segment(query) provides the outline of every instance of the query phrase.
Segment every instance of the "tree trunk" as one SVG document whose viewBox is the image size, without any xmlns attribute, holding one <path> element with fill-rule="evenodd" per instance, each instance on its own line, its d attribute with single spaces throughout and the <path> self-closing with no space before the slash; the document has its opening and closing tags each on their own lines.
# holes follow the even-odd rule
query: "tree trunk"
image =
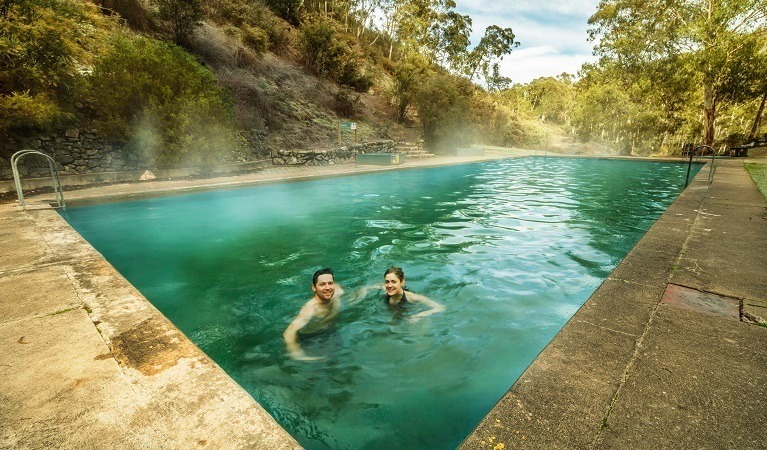
<svg viewBox="0 0 767 450">
<path fill-rule="evenodd" d="M 765 92 L 762 97 L 761 103 L 757 113 L 755 117 L 753 125 L 748 137 L 749 142 L 754 140 L 757 136 L 761 123 L 762 117 L 767 99 L 767 92 Z"/>
<path fill-rule="evenodd" d="M 716 102 L 712 83 L 707 82 L 704 87 L 704 135 L 703 144 L 713 147 L 715 128 Z"/>
</svg>

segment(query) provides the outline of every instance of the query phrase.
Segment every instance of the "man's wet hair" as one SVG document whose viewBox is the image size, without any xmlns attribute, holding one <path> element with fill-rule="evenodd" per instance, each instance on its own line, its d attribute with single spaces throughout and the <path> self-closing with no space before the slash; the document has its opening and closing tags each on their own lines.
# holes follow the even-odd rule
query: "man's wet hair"
<svg viewBox="0 0 767 450">
<path fill-rule="evenodd" d="M 312 285 L 316 285 L 318 279 L 320 275 L 326 274 L 330 274 L 334 279 L 334 273 L 332 269 L 330 268 L 324 268 L 319 270 L 314 273 L 312 281 Z"/>
</svg>

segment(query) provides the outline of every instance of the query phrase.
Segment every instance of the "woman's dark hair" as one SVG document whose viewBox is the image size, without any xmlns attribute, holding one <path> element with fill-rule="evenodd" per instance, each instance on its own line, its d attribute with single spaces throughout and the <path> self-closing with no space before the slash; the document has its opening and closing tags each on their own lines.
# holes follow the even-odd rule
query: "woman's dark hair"
<svg viewBox="0 0 767 450">
<path fill-rule="evenodd" d="M 312 285 L 316 285 L 319 276 L 325 274 L 330 274 L 334 279 L 334 273 L 332 269 L 330 268 L 324 268 L 319 270 L 314 273 L 312 281 Z"/>
<path fill-rule="evenodd" d="M 395 266 L 391 266 L 390 268 L 385 271 L 384 277 L 387 275 L 391 273 L 395 274 L 400 281 L 404 281 L 405 277 L 403 269 L 400 268 Z"/>
</svg>

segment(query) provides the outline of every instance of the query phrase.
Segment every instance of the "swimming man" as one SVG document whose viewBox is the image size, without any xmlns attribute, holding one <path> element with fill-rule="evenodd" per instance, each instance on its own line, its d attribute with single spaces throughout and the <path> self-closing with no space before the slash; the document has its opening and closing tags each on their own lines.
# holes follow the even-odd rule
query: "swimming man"
<svg viewBox="0 0 767 450">
<path fill-rule="evenodd" d="M 283 333 L 289 355 L 295 359 L 307 361 L 322 359 L 318 357 L 312 357 L 305 354 L 299 343 L 298 332 L 313 320 L 325 325 L 330 323 L 337 314 L 340 308 L 340 297 L 344 292 L 340 285 L 335 285 L 333 271 L 329 268 L 325 268 L 314 273 L 311 286 L 314 296 L 306 302 L 292 322 Z"/>
</svg>

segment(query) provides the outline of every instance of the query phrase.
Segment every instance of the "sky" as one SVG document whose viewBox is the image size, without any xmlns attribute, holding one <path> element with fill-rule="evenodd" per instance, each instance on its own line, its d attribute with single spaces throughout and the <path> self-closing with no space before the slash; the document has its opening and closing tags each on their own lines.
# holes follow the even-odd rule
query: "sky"
<svg viewBox="0 0 767 450">
<path fill-rule="evenodd" d="M 538 0 L 456 0 L 456 11 L 472 17 L 472 29 L 471 42 L 475 46 L 484 34 L 485 29 L 491 25 L 512 29 L 520 46 L 504 57 L 500 64 L 501 74 L 510 78 L 513 83 L 528 83 L 536 78 L 547 76 L 556 76 L 565 71 L 575 76 L 583 63 L 597 61 L 592 54 L 593 45 L 587 41 L 587 20 L 596 10 L 599 0 L 542 1 Z"/>
</svg>

